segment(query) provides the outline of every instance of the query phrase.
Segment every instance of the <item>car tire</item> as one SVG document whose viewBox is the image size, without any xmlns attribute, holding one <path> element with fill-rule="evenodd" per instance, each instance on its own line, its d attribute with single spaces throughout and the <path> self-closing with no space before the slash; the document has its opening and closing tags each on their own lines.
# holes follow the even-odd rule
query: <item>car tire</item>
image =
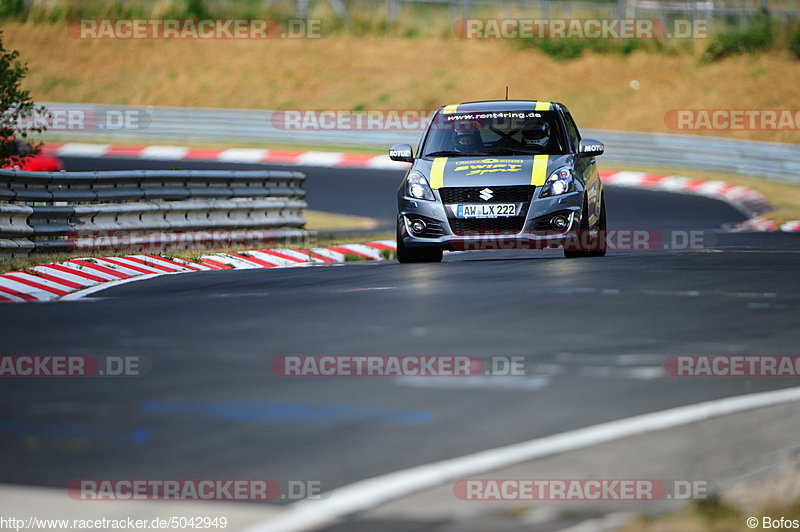
<svg viewBox="0 0 800 532">
<path fill-rule="evenodd" d="M 604 195 L 601 199 L 601 212 L 597 227 L 598 231 L 598 238 L 595 250 L 590 251 L 590 256 L 595 257 L 601 257 L 606 255 L 607 247 L 607 231 L 606 208 L 604 199 Z"/>
<path fill-rule="evenodd" d="M 599 231 L 597 239 L 592 238 L 590 242 L 584 242 L 588 237 L 590 229 L 587 215 L 588 209 L 588 204 L 585 198 L 581 215 L 581 224 L 577 236 L 574 241 L 565 243 L 563 252 L 566 258 L 600 257 L 606 255 L 606 219 L 604 197 L 601 201 L 601 209 L 600 218 L 595 229 Z M 586 248 L 582 244 L 588 244 Z"/>
<path fill-rule="evenodd" d="M 410 248 L 404 245 L 399 228 L 398 226 L 397 235 L 397 247 L 396 256 L 399 263 L 420 263 L 441 262 L 443 255 L 443 250 L 440 248 Z"/>
</svg>

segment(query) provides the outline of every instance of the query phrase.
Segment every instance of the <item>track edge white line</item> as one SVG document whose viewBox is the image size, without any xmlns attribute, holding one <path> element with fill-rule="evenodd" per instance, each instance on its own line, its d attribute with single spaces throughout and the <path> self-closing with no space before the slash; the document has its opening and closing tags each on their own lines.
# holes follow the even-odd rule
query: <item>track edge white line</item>
<svg viewBox="0 0 800 532">
<path fill-rule="evenodd" d="M 335 523 L 343 517 L 368 510 L 390 501 L 470 475 L 480 474 L 496 469 L 606 443 L 620 439 L 673 428 L 741 412 L 800 400 L 800 387 L 790 388 L 707 401 L 599 424 L 558 434 L 406 469 L 367 479 L 336 489 L 317 500 L 294 503 L 287 512 L 278 518 L 249 526 L 244 532 L 295 532 L 315 529 Z"/>
<path fill-rule="evenodd" d="M 102 290 L 142 280 L 150 279 L 164 275 L 169 275 L 181 273 L 182 272 L 167 272 L 144 274 L 127 278 L 103 282 L 93 286 L 81 289 L 56 299 L 56 301 L 73 301 L 82 299 Z"/>
</svg>

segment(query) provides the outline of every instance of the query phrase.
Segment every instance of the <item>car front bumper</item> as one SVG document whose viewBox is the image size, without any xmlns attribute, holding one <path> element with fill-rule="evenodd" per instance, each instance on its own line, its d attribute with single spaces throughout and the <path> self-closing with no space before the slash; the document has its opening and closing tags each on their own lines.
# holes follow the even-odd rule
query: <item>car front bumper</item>
<svg viewBox="0 0 800 532">
<path fill-rule="evenodd" d="M 529 204 L 520 229 L 488 231 L 484 230 L 466 230 L 462 227 L 452 229 L 460 224 L 439 197 L 434 201 L 420 200 L 405 196 L 399 197 L 398 227 L 398 238 L 402 238 L 404 245 L 408 247 L 430 247 L 453 250 L 508 249 L 539 249 L 559 247 L 580 227 L 584 194 L 582 189 L 555 197 L 533 198 Z M 569 222 L 564 229 L 556 229 L 551 224 L 551 220 L 557 216 L 564 216 Z M 422 220 L 426 225 L 426 230 L 419 233 L 413 232 L 411 224 L 415 220 Z"/>
</svg>

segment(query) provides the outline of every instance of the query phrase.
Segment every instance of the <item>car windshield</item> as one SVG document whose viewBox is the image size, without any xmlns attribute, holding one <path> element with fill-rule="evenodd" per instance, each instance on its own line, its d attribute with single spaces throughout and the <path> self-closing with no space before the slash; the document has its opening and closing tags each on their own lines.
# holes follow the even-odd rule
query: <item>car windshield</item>
<svg viewBox="0 0 800 532">
<path fill-rule="evenodd" d="M 477 112 L 449 114 L 439 113 L 433 118 L 422 152 L 427 157 L 445 156 L 450 157 L 480 155 L 560 154 L 565 153 L 563 138 L 556 111 L 528 111 Z"/>
</svg>

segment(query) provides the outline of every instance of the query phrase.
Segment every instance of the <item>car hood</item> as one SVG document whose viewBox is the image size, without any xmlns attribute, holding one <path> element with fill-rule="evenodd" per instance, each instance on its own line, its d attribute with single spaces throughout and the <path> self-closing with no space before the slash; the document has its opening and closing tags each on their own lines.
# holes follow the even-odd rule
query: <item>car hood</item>
<svg viewBox="0 0 800 532">
<path fill-rule="evenodd" d="M 532 185 L 541 186 L 552 172 L 563 166 L 572 166 L 575 155 L 524 155 L 520 156 L 441 157 L 431 159 L 418 159 L 413 167 L 425 175 L 433 188 L 456 187 Z"/>
</svg>

